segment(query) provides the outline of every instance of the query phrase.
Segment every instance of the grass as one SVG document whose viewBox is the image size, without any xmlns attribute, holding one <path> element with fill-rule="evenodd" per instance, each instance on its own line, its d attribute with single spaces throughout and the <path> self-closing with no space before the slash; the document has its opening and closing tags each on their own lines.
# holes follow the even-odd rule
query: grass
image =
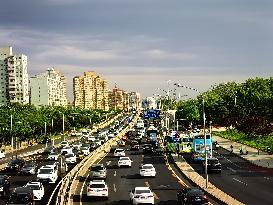
<svg viewBox="0 0 273 205">
<path fill-rule="evenodd" d="M 241 143 L 249 146 L 255 148 L 265 151 L 267 151 L 267 147 L 270 147 L 273 152 L 273 137 L 272 135 L 264 136 L 253 136 L 247 135 L 244 133 L 240 132 L 236 130 L 226 130 L 228 131 L 214 132 L 215 135 L 223 137 L 227 139 Z"/>
</svg>

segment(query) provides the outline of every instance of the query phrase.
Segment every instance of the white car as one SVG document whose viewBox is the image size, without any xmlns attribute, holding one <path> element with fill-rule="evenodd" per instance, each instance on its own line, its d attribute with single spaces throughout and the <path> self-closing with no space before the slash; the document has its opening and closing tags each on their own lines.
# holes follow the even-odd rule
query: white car
<svg viewBox="0 0 273 205">
<path fill-rule="evenodd" d="M 53 160 L 51 161 L 57 161 L 60 155 L 57 153 L 50 153 L 47 158 L 47 160 L 51 160 L 49 161 Z"/>
<path fill-rule="evenodd" d="M 87 140 L 91 142 L 95 141 L 96 139 L 96 137 L 91 135 L 88 135 Z"/>
<path fill-rule="evenodd" d="M 87 187 L 87 196 L 90 197 L 94 196 L 99 197 L 104 197 L 108 199 L 108 187 L 104 180 L 92 180 L 94 181 L 90 181 L 88 186 Z"/>
<path fill-rule="evenodd" d="M 69 153 L 65 155 L 65 162 L 68 164 L 72 164 L 76 163 L 77 159 L 76 160 L 76 155 L 73 153 Z"/>
<path fill-rule="evenodd" d="M 108 136 L 109 140 L 110 139 L 115 137 L 114 133 L 109 133 Z"/>
<path fill-rule="evenodd" d="M 122 149 L 117 148 L 116 150 L 115 148 L 114 155 L 116 157 L 125 156 L 125 151 Z"/>
<path fill-rule="evenodd" d="M 118 167 L 125 166 L 131 167 L 132 166 L 132 162 L 134 162 L 128 157 L 120 157 L 118 161 Z"/>
<path fill-rule="evenodd" d="M 154 204 L 154 195 L 152 191 L 151 191 L 149 187 L 135 187 L 130 193 L 130 200 L 131 204 L 136 204 L 134 205 L 141 204 Z"/>
<path fill-rule="evenodd" d="M 6 158 L 5 157 L 5 152 L 4 152 L 0 150 L 0 159 Z"/>
<path fill-rule="evenodd" d="M 80 142 L 76 142 L 72 145 L 74 149 L 80 150 L 80 149 L 82 145 L 82 143 Z"/>
<path fill-rule="evenodd" d="M 63 141 L 60 143 L 61 147 L 68 147 L 69 145 L 70 144 L 66 141 Z"/>
<path fill-rule="evenodd" d="M 68 146 L 66 147 L 64 147 L 62 148 L 60 153 L 62 154 L 66 154 L 73 153 L 73 148 L 72 148 Z"/>
<path fill-rule="evenodd" d="M 33 192 L 34 198 L 34 200 L 41 200 L 43 198 L 44 194 L 45 190 L 44 192 L 44 187 L 42 183 L 41 182 L 31 181 L 29 182 L 25 185 L 25 187 L 29 187 Z"/>
<path fill-rule="evenodd" d="M 155 167 L 151 164 L 143 164 L 140 169 L 140 176 L 144 177 L 147 176 L 155 177 L 156 176 L 156 172 Z"/>
<path fill-rule="evenodd" d="M 88 147 L 81 147 L 81 151 L 85 154 L 83 155 L 87 155 L 86 156 L 90 154 L 90 148 Z"/>
<path fill-rule="evenodd" d="M 58 178 L 58 169 L 57 165 L 44 165 L 46 166 L 42 166 L 38 171 L 37 178 L 38 181 L 52 183 L 56 183 L 56 182 Z"/>
</svg>

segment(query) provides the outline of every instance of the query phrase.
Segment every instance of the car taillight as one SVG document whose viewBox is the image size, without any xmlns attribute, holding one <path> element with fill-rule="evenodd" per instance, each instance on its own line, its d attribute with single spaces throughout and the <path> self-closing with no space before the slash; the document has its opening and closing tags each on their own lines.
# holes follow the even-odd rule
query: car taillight
<svg viewBox="0 0 273 205">
<path fill-rule="evenodd" d="M 208 200 L 208 198 L 205 194 L 203 197 L 204 200 Z"/>
<path fill-rule="evenodd" d="M 93 190 L 93 189 L 88 188 L 88 192 L 94 191 Z"/>
<path fill-rule="evenodd" d="M 149 197 L 148 195 L 148 198 L 152 198 L 153 196 L 154 195 L 150 195 Z"/>
<path fill-rule="evenodd" d="M 107 191 L 107 189 L 102 189 L 102 191 Z"/>
</svg>

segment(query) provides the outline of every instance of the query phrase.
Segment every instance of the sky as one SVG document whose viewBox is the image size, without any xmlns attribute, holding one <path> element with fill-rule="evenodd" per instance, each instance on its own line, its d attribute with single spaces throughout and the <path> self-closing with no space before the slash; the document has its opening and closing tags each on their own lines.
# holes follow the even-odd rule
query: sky
<svg viewBox="0 0 273 205">
<path fill-rule="evenodd" d="M 69 101 L 73 100 L 73 91 L 72 80 L 74 76 L 82 75 L 84 71 L 94 71 L 108 81 L 110 90 L 116 85 L 129 92 L 134 91 L 140 92 L 142 97 L 158 94 L 164 95 L 168 89 L 174 89 L 174 82 L 198 89 L 201 92 L 205 91 L 215 84 L 224 83 L 229 81 L 242 82 L 249 78 L 260 77 L 270 77 L 273 73 L 273 0 L 267 0 L 108 0 L 9 0 L 1 2 L 0 11 L 0 47 L 12 46 L 15 53 L 22 53 L 28 56 L 28 71 L 31 76 L 43 72 L 49 67 L 56 67 L 67 78 L 68 95 Z M 182 95 L 192 95 L 192 90 L 178 87 L 177 91 Z"/>
</svg>

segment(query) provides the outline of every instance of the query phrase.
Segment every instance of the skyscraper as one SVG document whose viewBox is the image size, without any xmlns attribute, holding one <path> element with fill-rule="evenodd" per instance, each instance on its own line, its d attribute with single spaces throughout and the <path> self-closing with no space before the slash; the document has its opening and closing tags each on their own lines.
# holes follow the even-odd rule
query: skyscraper
<svg viewBox="0 0 273 205">
<path fill-rule="evenodd" d="M 12 47 L 4 47 L 0 49 L 0 105 L 7 105 L 11 103 L 18 103 L 25 104 L 29 103 L 29 86 L 28 82 L 27 61 L 27 56 L 22 54 L 16 54 L 14 55 L 12 51 Z"/>
<path fill-rule="evenodd" d="M 51 106 L 67 106 L 66 87 L 65 77 L 58 72 L 58 71 L 53 68 L 48 68 L 46 72 L 35 76 L 30 78 L 31 101 L 31 104 L 38 106 L 48 105 Z"/>
</svg>

